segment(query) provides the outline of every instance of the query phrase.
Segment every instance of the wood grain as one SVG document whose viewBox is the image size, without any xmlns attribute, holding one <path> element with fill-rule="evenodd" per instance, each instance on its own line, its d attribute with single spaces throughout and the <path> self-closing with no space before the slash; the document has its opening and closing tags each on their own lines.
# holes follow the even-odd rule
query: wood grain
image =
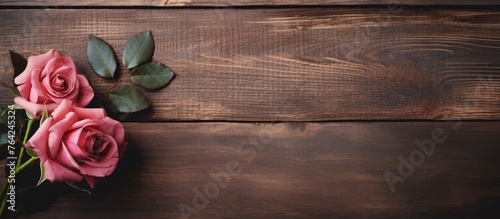
<svg viewBox="0 0 500 219">
<path fill-rule="evenodd" d="M 180 9 L 91 9 L 1 10 L 0 59 L 3 67 L 0 73 L 2 81 L 12 81 L 8 50 L 14 50 L 26 56 L 42 53 L 54 48 L 73 58 L 81 69 L 88 75 L 98 94 L 102 94 L 112 83 L 93 74 L 85 54 L 87 35 L 94 34 L 110 42 L 120 58 L 126 41 L 141 31 L 152 30 L 156 43 L 154 59 L 169 65 L 177 76 L 167 88 L 147 94 L 154 108 L 140 115 L 129 115 L 129 121 L 196 120 L 261 121 L 388 120 L 413 119 L 500 119 L 500 10 L 421 10 L 415 9 L 392 13 L 386 9 L 368 8 L 318 8 L 312 9 Z M 1 95 L 0 106 L 12 103 L 12 96 Z M 1 87 L 0 91 L 7 94 L 7 89 Z"/>
<path fill-rule="evenodd" d="M 130 141 L 135 148 L 135 166 L 110 191 L 92 198 L 82 193 L 73 193 L 62 197 L 48 210 L 37 214 L 21 216 L 17 218 L 182 218 L 178 204 L 185 204 L 193 207 L 194 189 L 204 192 L 204 187 L 214 181 L 209 174 L 225 170 L 227 163 L 237 162 L 241 168 L 241 173 L 231 175 L 226 187 L 220 188 L 218 196 L 208 199 L 209 203 L 190 218 L 441 218 L 485 218 L 498 212 L 500 205 L 500 122 L 494 122 L 418 122 L 358 123 L 278 123 L 274 124 L 236 123 L 126 123 Z M 419 150 L 414 140 L 432 139 L 434 129 L 441 129 L 447 138 L 443 143 L 436 143 L 435 151 L 401 183 L 396 183 L 394 193 L 390 189 L 384 177 L 386 170 L 398 174 L 399 155 L 408 160 L 411 153 Z M 256 152 L 254 157 L 250 151 Z"/>
<path fill-rule="evenodd" d="M 23 1 L 9 0 L 0 0 L 0 6 L 38 6 L 42 7 L 57 6 L 141 6 L 164 7 L 208 6 L 220 7 L 237 6 L 274 6 L 307 5 L 311 6 L 318 5 L 387 5 L 391 4 L 410 5 L 500 5 L 499 1 L 493 0 L 457 0 L 453 1 L 439 0 L 358 0 L 354 1 L 348 0 L 274 0 L 267 0 L 130 0 L 126 1 L 116 0 L 103 1 L 99 0 L 91 0 L 73 1 L 51 0 Z"/>
</svg>

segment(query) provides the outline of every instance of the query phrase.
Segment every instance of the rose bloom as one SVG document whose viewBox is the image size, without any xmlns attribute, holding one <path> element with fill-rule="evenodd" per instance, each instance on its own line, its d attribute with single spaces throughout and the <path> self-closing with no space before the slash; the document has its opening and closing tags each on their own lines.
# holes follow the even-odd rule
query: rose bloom
<svg viewBox="0 0 500 219">
<path fill-rule="evenodd" d="M 97 108 L 93 109 L 72 106 L 71 102 L 63 100 L 59 106 L 55 109 L 49 118 L 44 121 L 25 146 L 35 151 L 39 158 L 45 170 L 45 175 L 48 180 L 52 182 L 68 181 L 73 182 L 79 182 L 84 178 L 93 189 L 98 179 L 110 175 L 115 169 L 119 160 L 124 154 L 127 148 L 124 128 L 121 123 L 106 116 L 104 109 Z"/>
<path fill-rule="evenodd" d="M 55 50 L 51 50 L 44 54 L 28 57 L 26 69 L 18 76 L 14 80 L 22 97 L 17 97 L 14 99 L 15 103 L 36 117 L 39 118 L 43 111 L 44 103 L 50 113 L 56 106 L 64 100 L 71 100 L 75 106 L 84 107 L 90 102 L 94 95 L 94 92 L 87 79 L 79 72 L 71 58 L 62 56 Z"/>
</svg>

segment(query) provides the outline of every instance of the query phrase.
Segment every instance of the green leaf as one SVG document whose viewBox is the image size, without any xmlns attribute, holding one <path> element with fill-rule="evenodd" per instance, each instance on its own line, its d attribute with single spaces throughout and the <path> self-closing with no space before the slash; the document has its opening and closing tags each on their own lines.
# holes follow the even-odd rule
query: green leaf
<svg viewBox="0 0 500 219">
<path fill-rule="evenodd" d="M 134 69 L 131 74 L 131 80 L 135 83 L 147 89 L 157 89 L 162 87 L 166 85 L 170 82 L 174 75 L 174 74 L 169 68 L 164 65 L 160 63 L 154 62 L 149 62 Z"/>
<path fill-rule="evenodd" d="M 28 118 L 30 120 L 36 119 L 34 120 L 39 119 L 34 115 L 32 114 L 27 111 L 25 112 L 26 118 Z"/>
<path fill-rule="evenodd" d="M 47 179 L 45 174 L 45 170 L 43 165 L 40 161 L 40 177 L 38 182 L 36 186 L 37 188 L 40 185 Z"/>
<path fill-rule="evenodd" d="M 27 65 L 27 60 L 21 55 L 13 51 L 9 51 L 14 70 L 14 78 L 16 77 L 24 71 Z"/>
<path fill-rule="evenodd" d="M 128 70 L 135 67 L 148 61 L 152 58 L 154 50 L 154 41 L 150 31 L 146 31 L 137 35 L 127 42 L 123 55 L 123 60 L 122 58 L 123 63 Z"/>
<path fill-rule="evenodd" d="M 42 125 L 42 124 L 49 116 L 48 110 L 47 109 L 45 103 L 44 104 L 43 112 L 40 119 L 40 123 L 38 124 Z"/>
<path fill-rule="evenodd" d="M 15 96 L 21 96 L 21 95 L 18 89 L 17 88 L 17 87 L 9 85 L 6 83 L 4 83 L 4 86 L 8 88 L 11 93 Z"/>
<path fill-rule="evenodd" d="M 26 148 L 26 152 L 32 157 L 33 157 L 37 158 L 38 156 L 34 150 L 29 148 Z"/>
<path fill-rule="evenodd" d="M 114 77 L 114 74 L 116 70 L 117 66 L 116 56 L 111 46 L 103 40 L 97 37 L 90 35 L 88 40 L 87 51 L 87 57 L 90 64 L 96 73 L 102 77 L 106 78 L 110 78 Z"/>
<path fill-rule="evenodd" d="M 134 87 L 125 85 L 126 86 L 117 86 L 110 91 L 109 97 L 112 103 L 116 108 L 119 112 L 126 113 L 136 112 L 144 109 L 148 107 L 149 103 L 145 96 L 138 90 Z"/>
</svg>

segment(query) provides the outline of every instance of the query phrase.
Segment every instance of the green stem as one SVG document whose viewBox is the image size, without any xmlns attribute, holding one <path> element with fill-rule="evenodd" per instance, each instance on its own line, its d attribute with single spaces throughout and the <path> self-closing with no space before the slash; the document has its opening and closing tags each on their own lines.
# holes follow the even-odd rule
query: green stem
<svg viewBox="0 0 500 219">
<path fill-rule="evenodd" d="M 34 119 L 30 119 L 28 122 L 27 129 L 25 133 L 23 141 L 23 145 L 25 145 L 27 143 L 29 135 L 30 132 L 33 124 L 35 120 Z"/>
<path fill-rule="evenodd" d="M 2 200 L 0 208 L 0 218 L 2 218 L 5 216 L 4 213 L 6 205 L 7 199 L 7 191 L 11 184 L 11 183 L 8 182 L 8 176 L 3 186 L 0 194 L 2 198 Z M 35 163 L 35 162 L 39 158 L 31 157 L 28 161 L 21 165 L 15 171 L 15 175 L 16 175 L 28 167 Z"/>
<path fill-rule="evenodd" d="M 0 216 L 4 216 L 3 215 L 3 212 L 5 208 L 5 204 L 7 203 L 7 188 L 9 188 L 9 184 L 11 183 L 8 183 L 8 179 L 5 179 L 5 183 L 3 185 L 2 189 L 2 193 L 0 193 L 2 198 L 2 206 L 0 208 Z M 0 217 L 1 218 L 3 217 Z"/>
<path fill-rule="evenodd" d="M 26 129 L 26 133 L 24 133 L 23 145 L 21 146 L 21 150 L 19 152 L 19 156 L 17 158 L 17 164 L 19 164 L 23 161 L 23 159 L 24 151 L 27 150 L 23 147 L 26 147 L 26 142 L 28 142 L 28 138 L 30 134 L 31 130 L 31 128 L 33 125 L 34 119 L 30 119 L 28 122 L 28 127 Z M 16 170 L 20 169 L 19 168 L 19 167 L 20 166 L 16 165 Z"/>
<path fill-rule="evenodd" d="M 97 99 L 101 99 L 103 97 L 107 94 L 116 86 L 123 80 L 127 78 L 131 78 L 129 77 L 131 76 L 125 75 L 123 76 L 113 83 L 113 85 L 104 92 L 104 93 L 97 97 Z"/>
<path fill-rule="evenodd" d="M 28 140 L 31 129 L 35 120 L 31 118 L 28 122 L 26 132 L 24 133 L 24 137 L 20 151 L 17 161 L 14 175 L 16 175 L 26 168 L 32 165 L 38 158 L 31 157 L 29 160 L 21 165 L 22 161 L 23 154 L 25 153 L 25 146 Z M 0 192 L 1 201 L 0 208 L 0 218 L 4 218 L 5 209 L 7 201 L 8 195 L 7 196 L 7 191 L 11 184 L 11 182 L 10 184 L 7 176 L 4 184 Z"/>
<path fill-rule="evenodd" d="M 24 136 L 23 143 L 21 147 L 17 162 L 17 164 L 20 164 L 22 162 L 22 158 L 24 154 L 25 150 L 25 144 L 27 143 L 29 135 L 30 132 L 33 124 L 35 120 L 34 119 L 30 119 L 28 122 L 27 129 Z M 16 167 L 16 171 L 18 168 L 19 167 Z"/>
<path fill-rule="evenodd" d="M 30 159 L 20 166 L 19 167 L 15 172 L 16 175 L 26 168 L 30 166 L 37 160 L 39 159 L 36 157 L 31 157 Z"/>
<path fill-rule="evenodd" d="M 21 146 L 21 147 L 18 158 L 17 163 L 18 165 L 21 161 L 22 163 L 22 158 L 25 151 L 25 147 L 23 146 Z M 17 170 L 17 167 L 16 168 Z"/>
</svg>

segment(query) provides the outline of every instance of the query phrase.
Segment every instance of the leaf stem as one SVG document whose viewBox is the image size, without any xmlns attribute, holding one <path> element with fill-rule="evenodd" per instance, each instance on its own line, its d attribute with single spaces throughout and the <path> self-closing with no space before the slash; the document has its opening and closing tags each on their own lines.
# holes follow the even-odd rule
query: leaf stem
<svg viewBox="0 0 500 219">
<path fill-rule="evenodd" d="M 18 174 L 19 173 L 26 168 L 30 166 L 34 163 L 35 163 L 36 160 L 38 160 L 38 157 L 31 157 L 29 160 L 24 163 L 16 170 L 15 174 Z"/>
<path fill-rule="evenodd" d="M 20 151 L 17 162 L 18 164 L 22 162 L 22 158 L 25 151 L 25 147 L 23 146 L 22 145 Z M 16 168 L 16 171 L 19 167 L 18 165 Z"/>
<path fill-rule="evenodd" d="M 25 133 L 23 141 L 23 145 L 25 145 L 27 143 L 29 134 L 31 130 L 33 124 L 35 120 L 34 119 L 30 119 L 28 122 L 27 127 L 27 129 Z"/>
<path fill-rule="evenodd" d="M 118 85 L 121 81 L 127 78 L 131 78 L 130 77 L 129 75 L 125 75 L 123 76 L 119 79 L 113 83 L 113 85 L 109 88 L 102 94 L 97 98 L 99 99 L 101 98 L 110 92 L 111 90 L 112 89 Z"/>
</svg>

